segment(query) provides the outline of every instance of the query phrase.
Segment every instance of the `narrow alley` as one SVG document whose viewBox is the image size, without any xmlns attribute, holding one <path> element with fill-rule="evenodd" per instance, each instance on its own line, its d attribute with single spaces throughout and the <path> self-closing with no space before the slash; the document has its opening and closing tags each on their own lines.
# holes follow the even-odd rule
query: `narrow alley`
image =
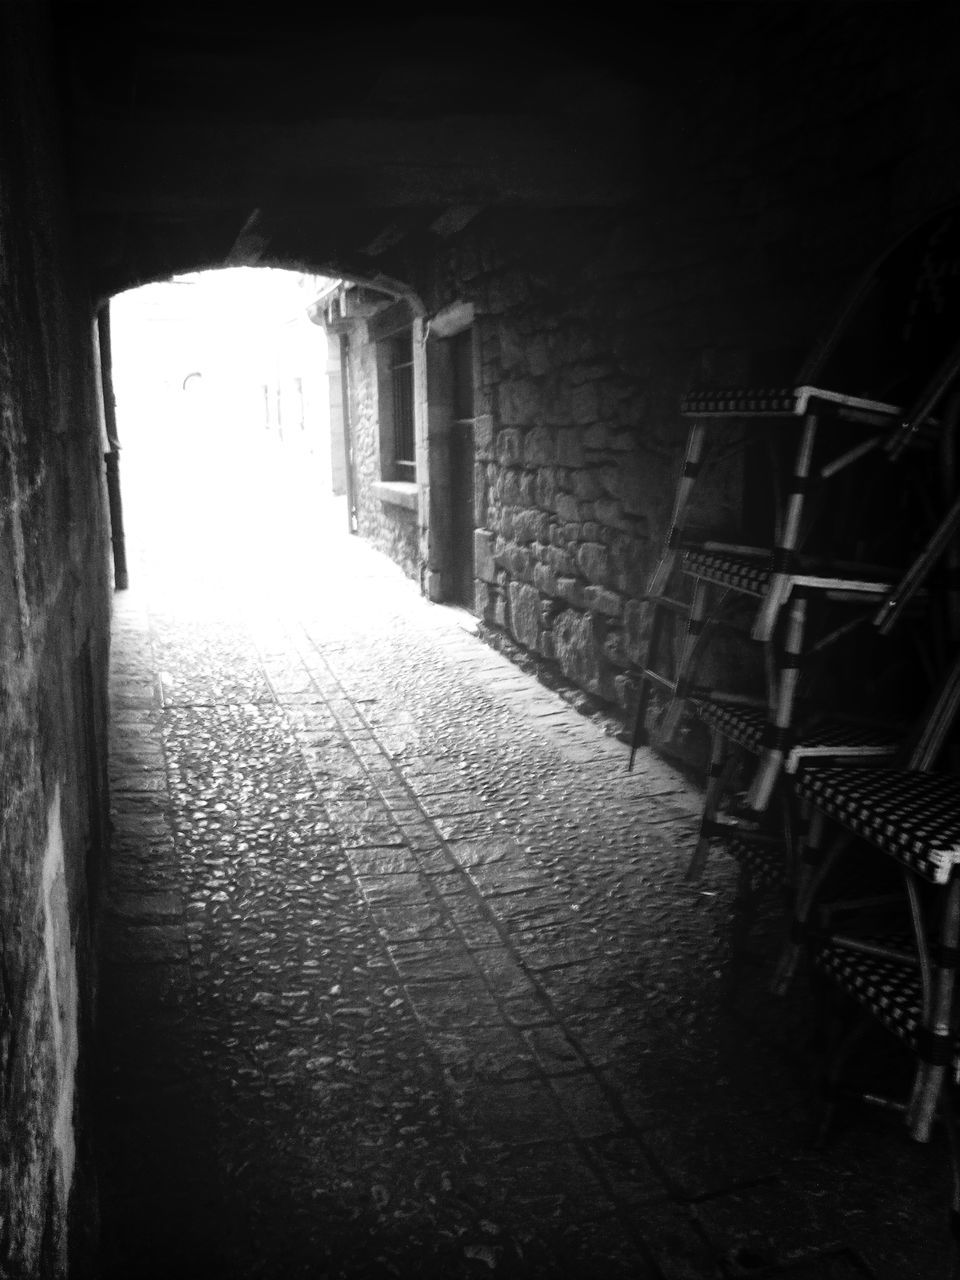
<svg viewBox="0 0 960 1280">
<path fill-rule="evenodd" d="M 765 994 L 771 956 L 733 972 L 734 864 L 718 854 L 698 886 L 682 883 L 698 809 L 694 790 L 651 753 L 626 772 L 627 747 L 476 638 L 470 615 L 428 603 L 388 560 L 346 534 L 338 512 L 312 543 L 325 551 L 223 567 L 190 552 L 189 528 L 134 561 L 131 591 L 116 596 L 112 661 L 112 858 L 101 970 L 100 1190 L 109 1280 L 161 1277 L 622 1277 L 676 1280 L 748 1276 L 889 1280 L 946 1274 L 948 1165 L 942 1133 L 927 1148 L 912 1144 L 889 1112 L 856 1112 L 822 1153 L 809 1146 L 815 1118 L 811 1012 L 802 979 L 786 1001 Z M 751 943 L 774 953 L 777 904 L 756 925 Z"/>
</svg>

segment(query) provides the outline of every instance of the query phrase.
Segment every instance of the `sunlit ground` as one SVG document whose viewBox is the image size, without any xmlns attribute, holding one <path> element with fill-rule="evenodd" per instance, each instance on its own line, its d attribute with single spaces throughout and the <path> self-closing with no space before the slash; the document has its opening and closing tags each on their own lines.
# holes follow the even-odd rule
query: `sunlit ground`
<svg viewBox="0 0 960 1280">
<path fill-rule="evenodd" d="M 332 495 L 325 334 L 305 317 L 314 293 L 290 273 L 246 270 L 208 273 L 189 284 L 152 286 L 123 295 L 111 305 L 124 515 L 133 587 L 148 579 L 152 595 L 175 593 L 182 603 L 188 595 L 199 610 L 231 604 L 240 610 L 279 606 L 285 596 L 317 587 L 347 551 L 345 499 Z M 280 397 L 282 426 L 276 422 Z"/>
</svg>

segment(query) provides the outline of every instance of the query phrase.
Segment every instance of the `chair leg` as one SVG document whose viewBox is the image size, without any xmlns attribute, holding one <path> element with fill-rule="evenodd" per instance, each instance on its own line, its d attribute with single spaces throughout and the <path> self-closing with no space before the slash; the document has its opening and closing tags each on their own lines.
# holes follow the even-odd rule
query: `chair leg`
<svg viewBox="0 0 960 1280">
<path fill-rule="evenodd" d="M 766 808 L 790 746 L 790 737 L 806 621 L 807 600 L 799 593 L 791 602 L 788 619 L 783 657 L 776 683 L 775 710 L 773 722 L 767 726 L 766 739 L 757 771 L 748 796 L 748 803 L 759 812 Z"/>
<path fill-rule="evenodd" d="M 954 1255 L 951 1273 L 951 1280 L 960 1280 L 960 1135 L 953 1100 L 952 1087 L 949 1082 L 942 1091 L 942 1115 L 947 1135 L 951 1174 L 951 1191 L 949 1217 L 950 1232 L 954 1243 Z"/>
<path fill-rule="evenodd" d="M 801 856 L 800 876 L 795 895 L 790 932 L 778 961 L 771 987 L 773 993 L 779 995 L 785 994 L 794 977 L 806 936 L 809 917 L 821 885 L 852 837 L 843 832 L 838 835 L 824 855 L 821 850 L 825 820 L 822 814 L 815 810 L 812 814 L 806 843 Z"/>
<path fill-rule="evenodd" d="M 822 1109 L 814 1145 L 818 1148 L 825 1146 L 836 1117 L 840 1091 L 840 1082 L 843 1071 L 853 1053 L 871 1025 L 870 1015 L 862 1015 L 853 1022 L 842 1036 L 838 1045 L 823 1076 L 821 1085 Z"/>
<path fill-rule="evenodd" d="M 759 892 L 747 866 L 741 863 L 739 867 L 731 921 L 729 974 L 722 1002 L 727 1008 L 733 1008 L 740 988 L 742 978 L 751 961 L 758 961 L 758 953 L 750 951 L 749 942 L 756 917 Z"/>
<path fill-rule="evenodd" d="M 708 583 L 702 579 L 697 579 L 692 596 L 689 616 L 680 647 L 676 669 L 676 691 L 665 712 L 658 736 L 664 742 L 669 742 L 675 731 L 681 715 L 689 684 L 689 671 L 699 644 L 705 622 Z"/>
<path fill-rule="evenodd" d="M 645 725 L 646 716 L 650 695 L 650 684 L 649 680 L 644 679 L 641 684 L 631 741 L 631 746 L 628 764 L 628 772 L 632 771 L 637 751 L 646 740 Z"/>
<path fill-rule="evenodd" d="M 683 467 L 676 491 L 665 551 L 647 588 L 647 597 L 654 598 L 664 593 L 675 563 L 684 526 L 687 507 L 700 470 L 705 434 L 703 423 L 694 422 L 688 434 Z"/>
<path fill-rule="evenodd" d="M 774 556 L 774 569 L 769 582 L 767 591 L 753 628 L 753 639 L 766 642 L 771 638 L 779 611 L 789 593 L 793 564 L 799 539 L 805 491 L 809 476 L 817 427 L 816 414 L 808 414 L 805 418 L 795 459 L 791 490 L 788 496 L 784 519 Z"/>
<path fill-rule="evenodd" d="M 925 1030 L 932 1038 L 932 1043 L 943 1046 L 950 1042 L 956 970 L 955 959 L 960 938 L 960 881 L 954 880 L 947 888 L 944 898 L 938 952 L 944 959 L 929 970 L 923 964 L 925 991 Z M 936 1110 L 946 1081 L 946 1065 L 941 1061 L 920 1061 L 907 1118 L 911 1135 L 918 1141 L 928 1141 Z M 918 950 L 921 955 L 928 954 L 928 943 L 923 926 L 922 910 L 914 879 L 909 873 L 905 874 Z"/>
<path fill-rule="evenodd" d="M 717 834 L 716 821 L 720 803 L 729 785 L 736 763 L 734 753 L 725 751 L 726 740 L 718 730 L 714 730 L 712 735 L 711 752 L 707 785 L 704 798 L 704 807 L 696 846 L 685 874 L 685 881 L 692 882 L 699 880 L 703 873 L 709 853 L 710 841 Z"/>
</svg>

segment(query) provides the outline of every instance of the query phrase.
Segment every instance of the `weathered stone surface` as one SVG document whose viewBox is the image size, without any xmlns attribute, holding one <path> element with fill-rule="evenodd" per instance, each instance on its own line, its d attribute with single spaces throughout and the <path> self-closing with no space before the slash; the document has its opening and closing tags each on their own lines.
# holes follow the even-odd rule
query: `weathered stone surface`
<svg viewBox="0 0 960 1280">
<path fill-rule="evenodd" d="M 528 370 L 535 377 L 540 377 L 550 372 L 552 365 L 552 357 L 548 347 L 546 337 L 542 334 L 534 334 L 527 342 L 525 348 L 525 357 Z"/>
<path fill-rule="evenodd" d="M 502 467 L 510 467 L 518 465 L 522 460 L 522 447 L 523 433 L 519 430 L 510 427 L 497 433 L 495 444 L 498 464 Z"/>
<path fill-rule="evenodd" d="M 498 389 L 498 401 L 500 421 L 509 426 L 531 425 L 539 419 L 542 413 L 542 402 L 536 382 L 529 379 L 518 379 L 502 382 Z"/>
<path fill-rule="evenodd" d="M 474 551 L 475 573 L 477 577 L 489 583 L 495 582 L 497 577 L 497 565 L 495 553 L 497 539 L 492 533 L 484 529 L 477 529 L 474 533 Z"/>
<path fill-rule="evenodd" d="M 558 493 L 556 500 L 556 511 L 560 520 L 568 523 L 579 521 L 579 504 L 577 498 L 571 493 Z"/>
<path fill-rule="evenodd" d="M 588 608 L 596 612 L 613 617 L 619 617 L 623 609 L 623 598 L 617 593 L 601 586 L 589 586 L 584 589 L 584 599 Z"/>
<path fill-rule="evenodd" d="M 492 415 L 488 413 L 481 413 L 475 418 L 474 429 L 474 444 L 478 460 L 488 461 L 494 457 L 495 439 L 494 421 Z M 488 465 L 487 470 L 487 479 L 490 480 Z"/>
<path fill-rule="evenodd" d="M 628 668 L 631 664 L 630 659 L 626 651 L 625 639 L 622 630 L 616 630 L 608 633 L 604 641 L 603 648 L 604 655 L 607 661 L 614 666 L 621 668 Z"/>
<path fill-rule="evenodd" d="M 563 427 L 557 433 L 557 460 L 560 465 L 576 469 L 582 467 L 585 459 L 583 437 L 582 433 L 578 428 Z"/>
<path fill-rule="evenodd" d="M 550 545 L 546 550 L 546 561 L 553 571 L 559 575 L 571 577 L 575 575 L 577 566 L 574 558 L 566 549 L 566 543 L 561 546 Z"/>
<path fill-rule="evenodd" d="M 505 545 L 503 552 L 503 561 L 506 572 L 511 577 L 526 581 L 532 577 L 535 562 L 530 547 L 514 542 Z"/>
<path fill-rule="evenodd" d="M 594 505 L 595 512 L 598 520 L 602 523 L 611 526 L 621 526 L 624 522 L 624 513 L 622 505 L 619 501 L 612 499 L 606 499 L 600 498 Z"/>
<path fill-rule="evenodd" d="M 516 512 L 513 522 L 513 536 L 519 542 L 545 541 L 549 536 L 549 519 L 546 513 L 535 509 L 527 509 Z"/>
<path fill-rule="evenodd" d="M 68 1253 L 77 1254 L 77 1272 L 94 1273 L 85 1252 L 84 1225 L 96 1221 L 95 1176 L 90 1164 L 93 1074 L 81 1064 L 92 1062 L 97 967 L 92 952 L 108 822 L 104 749 L 110 593 L 102 437 L 93 354 L 96 340 L 84 253 L 79 248 L 62 172 L 63 140 L 51 132 L 60 117 L 51 16 L 31 6 L 0 6 L 0 175 L 0 401 L 0 826 L 0 1274 L 20 1280 L 67 1275 Z M 159 683 L 141 671 L 127 669 L 118 688 L 117 710 L 125 702 L 133 714 L 124 723 L 136 727 L 138 703 L 151 716 Z M 141 809 L 152 806 L 153 790 L 126 776 L 126 792 Z M 68 1206 L 73 1208 L 78 1232 L 69 1239 Z M 160 833 L 159 823 L 144 821 L 144 831 Z"/>
<path fill-rule="evenodd" d="M 552 632 L 556 656 L 565 675 L 587 691 L 600 693 L 603 658 L 602 647 L 598 641 L 596 624 L 590 614 L 571 609 L 562 613 L 555 621 Z"/>
<path fill-rule="evenodd" d="M 601 584 L 607 582 L 610 572 L 610 555 L 607 547 L 601 544 L 592 542 L 586 542 L 581 544 L 577 551 L 576 560 L 580 570 L 590 583 Z"/>
<path fill-rule="evenodd" d="M 644 660 L 646 652 L 648 618 L 649 610 L 645 604 L 633 599 L 628 599 L 624 607 L 623 620 L 624 650 L 632 663 L 641 664 Z"/>
<path fill-rule="evenodd" d="M 559 597 L 580 608 L 586 608 L 586 601 L 583 582 L 576 578 L 558 578 L 556 584 L 556 592 Z"/>
<path fill-rule="evenodd" d="M 630 718 L 635 714 L 640 692 L 640 685 L 637 679 L 628 675 L 619 675 L 614 678 L 614 686 L 616 702 Z"/>
<path fill-rule="evenodd" d="M 612 584 L 622 593 L 628 596 L 639 596 L 645 591 L 653 559 L 653 554 L 648 542 L 625 534 L 616 533 L 609 543 L 612 574 Z"/>
<path fill-rule="evenodd" d="M 523 499 L 521 489 L 521 481 L 522 473 L 520 469 L 515 467 L 510 467 L 501 472 L 496 485 L 497 496 L 503 506 L 516 507 L 523 505 Z"/>
<path fill-rule="evenodd" d="M 556 572 L 548 565 L 540 563 L 533 568 L 533 581 L 538 590 L 547 596 L 555 596 L 558 592 Z"/>
<path fill-rule="evenodd" d="M 541 601 L 540 609 L 541 617 L 541 621 L 544 628 L 551 628 L 557 618 L 563 611 L 562 605 L 556 600 L 551 599 Z"/>
<path fill-rule="evenodd" d="M 509 588 L 510 616 L 510 630 L 515 639 L 525 647 L 535 651 L 538 647 L 540 632 L 539 594 L 533 586 L 513 582 Z"/>
<path fill-rule="evenodd" d="M 600 414 L 600 402 L 596 385 L 592 383 L 585 383 L 574 388 L 570 397 L 570 410 L 575 423 L 584 425 L 596 422 Z"/>
<path fill-rule="evenodd" d="M 542 467 L 536 472 L 535 495 L 536 502 L 541 508 L 555 512 L 558 489 L 557 469 L 553 467 Z"/>
<path fill-rule="evenodd" d="M 526 467 L 537 467 L 548 466 L 556 462 L 556 445 L 555 432 L 545 427 L 537 427 L 526 434 L 523 447 L 523 459 Z"/>
<path fill-rule="evenodd" d="M 573 493 L 579 499 L 593 500 L 601 496 L 603 489 L 601 485 L 598 472 L 594 469 L 577 469 L 573 475 Z"/>
<path fill-rule="evenodd" d="M 526 361 L 526 344 L 524 338 L 508 320 L 504 319 L 499 325 L 500 349 L 500 359 L 503 369 L 508 372 L 524 368 Z"/>
</svg>

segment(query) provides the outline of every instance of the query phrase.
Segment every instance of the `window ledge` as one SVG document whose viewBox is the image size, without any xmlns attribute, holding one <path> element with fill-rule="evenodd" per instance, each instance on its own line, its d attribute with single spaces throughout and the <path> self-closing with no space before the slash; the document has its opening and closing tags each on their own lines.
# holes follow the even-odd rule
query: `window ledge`
<svg viewBox="0 0 960 1280">
<path fill-rule="evenodd" d="M 418 502 L 417 483 L 410 481 L 378 481 L 373 483 L 372 488 L 373 493 L 382 503 L 396 506 L 417 512 Z"/>
</svg>

